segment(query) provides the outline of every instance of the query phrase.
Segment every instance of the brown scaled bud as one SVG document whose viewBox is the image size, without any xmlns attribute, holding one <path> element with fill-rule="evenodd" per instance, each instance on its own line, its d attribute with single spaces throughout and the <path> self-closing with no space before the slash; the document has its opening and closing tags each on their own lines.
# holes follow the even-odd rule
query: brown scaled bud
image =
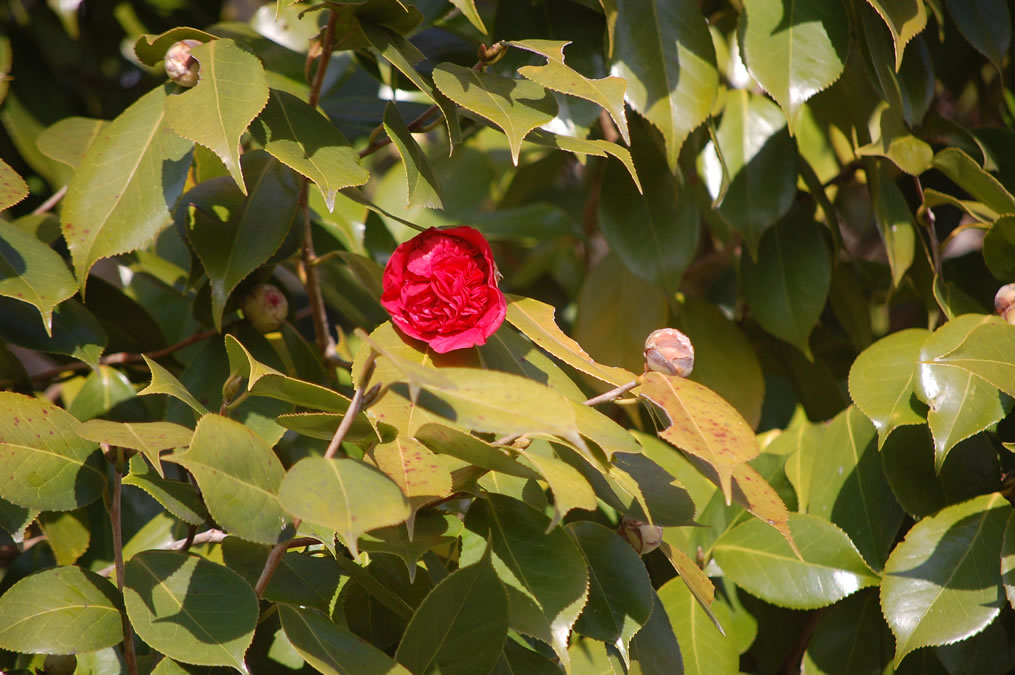
<svg viewBox="0 0 1015 675">
<path fill-rule="evenodd" d="M 644 353 L 647 369 L 669 375 L 675 375 L 681 377 L 687 377 L 692 371 L 694 363 L 694 348 L 689 338 L 678 330 L 670 328 L 663 328 L 653 332 L 646 338 Z"/>
<path fill-rule="evenodd" d="M 243 313 L 246 318 L 256 330 L 262 333 L 271 332 L 278 329 L 284 322 L 288 313 L 288 303 L 284 294 L 276 286 L 269 284 L 259 284 L 250 291 L 243 302 Z"/>
<path fill-rule="evenodd" d="M 620 533 L 639 555 L 644 555 L 654 550 L 663 542 L 663 531 L 662 527 L 648 524 L 627 516 L 623 516 L 619 528 Z"/>
<path fill-rule="evenodd" d="M 995 296 L 995 308 L 998 314 L 1010 324 L 1015 324 L 1015 283 L 1010 283 L 1001 287 L 997 292 Z"/>
<path fill-rule="evenodd" d="M 188 40 L 179 41 L 170 46 L 166 53 L 164 61 L 166 73 L 171 80 L 184 87 L 193 87 L 199 81 L 199 63 L 191 54 L 191 49 L 203 43 L 197 40 L 188 39 Z"/>
</svg>

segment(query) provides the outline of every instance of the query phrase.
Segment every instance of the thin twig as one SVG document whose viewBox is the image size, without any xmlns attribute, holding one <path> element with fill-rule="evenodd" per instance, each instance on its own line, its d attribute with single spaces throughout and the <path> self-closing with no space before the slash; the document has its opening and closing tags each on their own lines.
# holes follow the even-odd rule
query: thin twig
<svg viewBox="0 0 1015 675">
<path fill-rule="evenodd" d="M 227 537 L 226 533 L 217 529 L 210 529 L 193 536 L 173 541 L 163 546 L 159 547 L 160 550 L 187 550 L 190 546 L 211 543 L 219 543 Z M 97 572 L 100 576 L 107 577 L 111 575 L 115 570 L 114 564 L 101 569 Z"/>
<path fill-rule="evenodd" d="M 114 562 L 117 586 L 122 595 L 124 584 L 124 567 L 121 517 L 122 477 L 124 458 L 123 449 L 118 447 L 114 464 L 112 501 L 110 507 L 110 516 L 112 531 Z M 129 675 L 137 675 L 138 671 L 137 658 L 133 640 L 133 631 L 129 620 L 125 614 L 121 615 L 123 634 L 123 649 L 126 665 Z"/>
<path fill-rule="evenodd" d="M 40 215 L 49 212 L 65 195 L 68 189 L 68 185 L 64 185 L 54 193 L 46 200 L 32 211 L 32 215 Z"/>
<path fill-rule="evenodd" d="M 324 459 L 330 459 L 334 457 L 352 424 L 355 418 L 361 410 L 374 368 L 373 368 L 377 353 L 371 350 L 364 365 L 362 376 L 349 406 L 324 455 Z M 295 543 L 296 537 L 274 545 L 254 589 L 256 594 L 260 598 L 280 564 L 285 552 Z M 292 523 L 293 531 L 297 531 L 302 522 L 301 518 L 294 518 Z"/>
<path fill-rule="evenodd" d="M 913 176 L 914 182 L 921 205 L 920 209 L 918 209 L 918 217 L 922 212 L 922 218 L 920 218 L 927 230 L 935 273 L 936 278 L 940 279 L 942 276 L 942 266 L 940 246 L 936 230 L 936 217 L 932 209 L 927 205 L 924 191 L 919 176 Z"/>
</svg>

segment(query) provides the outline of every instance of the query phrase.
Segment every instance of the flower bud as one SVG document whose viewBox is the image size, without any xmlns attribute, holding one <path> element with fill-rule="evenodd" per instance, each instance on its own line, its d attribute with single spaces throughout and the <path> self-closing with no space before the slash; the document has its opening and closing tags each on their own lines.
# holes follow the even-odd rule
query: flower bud
<svg viewBox="0 0 1015 675">
<path fill-rule="evenodd" d="M 995 308 L 998 314 L 1010 324 L 1015 324 L 1015 283 L 1010 283 L 1001 287 L 997 292 L 995 296 Z"/>
<path fill-rule="evenodd" d="M 288 303 L 284 294 L 276 286 L 269 284 L 259 284 L 250 291 L 243 302 L 243 313 L 246 318 L 256 330 L 262 333 L 270 332 L 278 329 L 285 321 L 288 311 Z"/>
<path fill-rule="evenodd" d="M 170 46 L 165 55 L 164 63 L 166 72 L 169 78 L 179 85 L 186 87 L 193 87 L 199 81 L 199 63 L 191 54 L 191 48 L 203 44 L 197 40 L 188 39 L 188 40 L 179 41 Z"/>
<path fill-rule="evenodd" d="M 664 328 L 652 332 L 648 337 L 645 343 L 644 355 L 647 369 L 665 374 L 686 377 L 692 372 L 694 361 L 694 348 L 689 338 L 678 330 L 670 328 Z"/>
<path fill-rule="evenodd" d="M 639 555 L 644 555 L 654 550 L 663 542 L 663 527 L 651 525 L 627 516 L 623 516 L 618 530 Z"/>
</svg>

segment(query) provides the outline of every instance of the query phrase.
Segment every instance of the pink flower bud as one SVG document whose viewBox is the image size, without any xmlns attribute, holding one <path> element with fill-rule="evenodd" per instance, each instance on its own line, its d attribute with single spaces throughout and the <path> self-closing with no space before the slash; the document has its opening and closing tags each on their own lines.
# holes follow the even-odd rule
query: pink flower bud
<svg viewBox="0 0 1015 675">
<path fill-rule="evenodd" d="M 623 516 L 618 530 L 639 555 L 644 555 L 654 550 L 663 542 L 663 527 L 651 525 L 627 516 Z"/>
<path fill-rule="evenodd" d="M 995 308 L 998 314 L 1010 324 L 1015 324 L 1015 283 L 1010 283 L 1001 287 L 997 292 L 995 296 Z"/>
<path fill-rule="evenodd" d="M 288 313 L 288 303 L 284 294 L 276 287 L 270 284 L 260 284 L 252 289 L 245 298 L 243 305 L 243 314 L 255 329 L 262 333 L 270 332 L 278 329 L 284 322 Z"/>
<path fill-rule="evenodd" d="M 200 41 L 189 39 L 174 43 L 166 52 L 164 63 L 166 72 L 169 78 L 179 85 L 186 87 L 193 87 L 199 81 L 199 63 L 191 54 L 191 48 L 202 44 Z"/>
<path fill-rule="evenodd" d="M 664 328 L 655 331 L 649 335 L 645 343 L 644 355 L 647 369 L 656 372 L 683 377 L 687 377 L 692 371 L 694 363 L 694 348 L 689 338 L 678 330 L 670 328 Z"/>
</svg>

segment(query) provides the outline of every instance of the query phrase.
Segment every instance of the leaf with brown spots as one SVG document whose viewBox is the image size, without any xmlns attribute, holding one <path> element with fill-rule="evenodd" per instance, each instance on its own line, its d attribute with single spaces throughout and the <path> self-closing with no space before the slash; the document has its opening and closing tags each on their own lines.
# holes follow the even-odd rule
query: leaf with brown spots
<svg viewBox="0 0 1015 675">
<path fill-rule="evenodd" d="M 452 458 L 439 456 L 416 440 L 404 436 L 400 436 L 393 441 L 376 446 L 372 454 L 377 467 L 396 483 L 410 503 L 411 513 L 406 522 L 409 540 L 413 539 L 415 515 L 420 506 L 430 501 L 451 495 L 452 480 L 449 462 L 458 462 Z"/>
<path fill-rule="evenodd" d="M 678 377 L 649 372 L 645 376 L 639 393 L 664 411 L 670 422 L 670 426 L 659 432 L 660 436 L 684 452 L 702 460 L 715 469 L 726 503 L 730 504 L 734 497 L 732 484 L 735 469 L 759 454 L 760 449 L 752 429 L 736 409 L 717 394 L 703 385 Z"/>
</svg>

